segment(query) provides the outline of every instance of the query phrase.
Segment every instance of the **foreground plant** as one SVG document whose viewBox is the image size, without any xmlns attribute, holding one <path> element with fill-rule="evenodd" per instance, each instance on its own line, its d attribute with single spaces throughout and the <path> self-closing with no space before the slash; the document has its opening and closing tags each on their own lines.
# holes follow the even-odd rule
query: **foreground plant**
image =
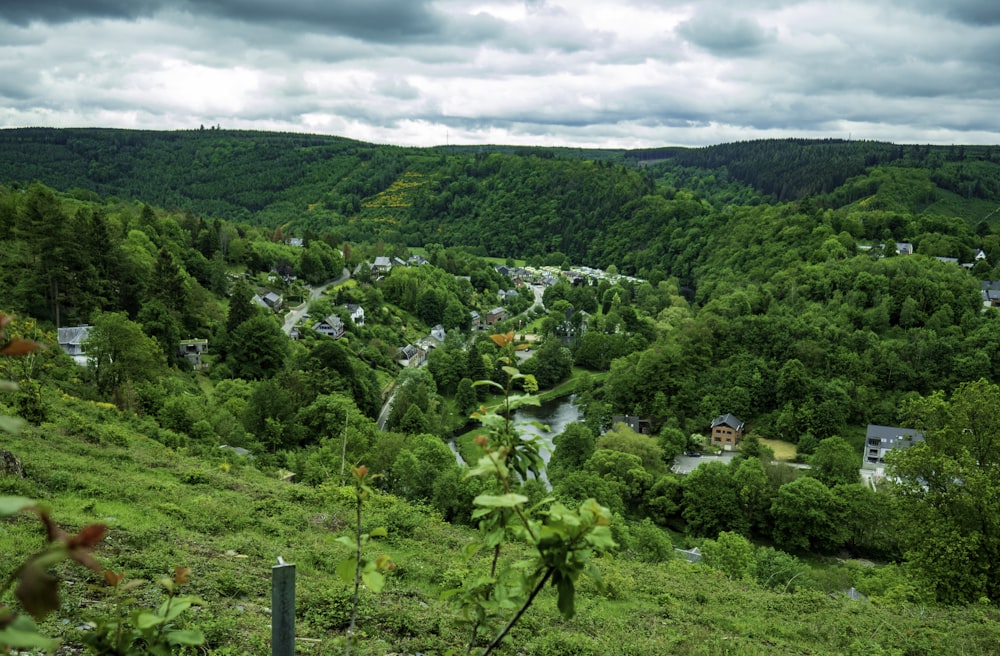
<svg viewBox="0 0 1000 656">
<path fill-rule="evenodd" d="M 166 598 L 155 609 L 135 608 L 129 612 L 128 608 L 136 602 L 126 594 L 146 584 L 141 580 L 125 581 L 125 576 L 108 570 L 104 570 L 104 580 L 111 586 L 114 612 L 111 616 L 98 618 L 90 623 L 91 630 L 84 635 L 83 640 L 95 653 L 119 656 L 140 656 L 146 654 L 165 656 L 175 653 L 184 647 L 202 645 L 205 637 L 200 630 L 180 628 L 176 623 L 180 615 L 195 605 L 202 605 L 203 601 L 195 595 L 179 595 L 180 588 L 188 583 L 190 572 L 189 568 L 177 567 L 173 576 L 157 581 L 163 587 Z"/>
<path fill-rule="evenodd" d="M 379 593 L 384 587 L 386 581 L 382 572 L 394 569 L 394 565 L 389 556 L 382 554 L 373 559 L 365 556 L 364 549 L 374 537 L 385 537 L 387 533 L 385 527 L 378 527 L 367 533 L 362 533 L 362 506 L 372 493 L 370 482 L 376 475 L 369 474 L 368 468 L 364 465 L 352 467 L 353 481 L 355 497 L 355 537 L 339 536 L 336 541 L 354 549 L 353 555 L 338 564 L 337 571 L 343 582 L 354 585 L 350 623 L 347 634 L 345 654 L 349 656 L 352 644 L 355 636 L 360 587 L 362 582 L 374 592 Z"/>
<path fill-rule="evenodd" d="M 14 585 L 14 595 L 27 615 L 18 613 L 0 602 L 0 650 L 7 654 L 10 649 L 38 649 L 51 652 L 59 645 L 58 641 L 42 635 L 35 624 L 60 607 L 59 580 L 50 570 L 68 559 L 99 573 L 102 568 L 90 552 L 103 538 L 106 527 L 100 524 L 87 525 L 75 535 L 68 535 L 56 526 L 47 509 L 31 500 L 23 497 L 0 497 L 0 518 L 12 516 L 23 512 L 36 514 L 46 530 L 46 544 L 42 549 L 32 555 L 13 571 L 0 589 L 0 598 Z"/>
<path fill-rule="evenodd" d="M 50 571 L 64 561 L 71 560 L 98 573 L 102 569 L 90 552 L 103 538 L 106 527 L 100 524 L 86 525 L 77 535 L 67 535 L 55 524 L 46 508 L 30 499 L 22 497 L 0 496 L 0 518 L 9 517 L 22 513 L 34 513 L 44 526 L 46 539 L 44 547 L 30 556 L 12 572 L 0 588 L 0 599 L 13 587 L 15 597 L 26 614 L 20 613 L 0 602 L 0 651 L 7 654 L 12 649 L 54 651 L 59 641 L 43 636 L 35 624 L 60 607 L 59 592 L 59 579 Z M 5 329 L 11 320 L 10 316 L 0 312 L 0 357 L 16 357 L 31 354 L 39 345 L 26 339 L 6 339 Z M 24 420 L 0 415 L 0 431 L 15 433 L 23 428 Z M 0 389 L 10 392 L 17 389 L 16 383 L 1 380 Z"/>
<path fill-rule="evenodd" d="M 510 394 L 516 380 L 528 391 L 536 387 L 532 378 L 521 374 L 513 365 L 513 334 L 492 336 L 502 350 L 503 370 L 507 376 L 506 387 L 489 380 L 476 383 L 498 387 L 505 396 L 499 410 L 482 408 L 473 415 L 487 431 L 475 441 L 487 451 L 465 476 L 493 478 L 497 484 L 497 494 L 483 494 L 476 497 L 473 518 L 478 519 L 479 540 L 467 548 L 468 559 L 482 548 L 493 550 L 488 575 L 478 577 L 462 588 L 446 592 L 445 596 L 454 596 L 471 628 L 465 652 L 469 654 L 476 648 L 481 628 L 492 623 L 502 614 L 509 616 L 481 653 L 487 656 L 504 640 L 547 584 L 557 588 L 559 612 L 567 619 L 574 615 L 576 583 L 581 573 L 586 572 L 599 582 L 600 576 L 591 559 L 615 548 L 610 529 L 611 512 L 593 499 L 585 500 L 575 511 L 549 497 L 529 509 L 529 498 L 519 491 L 529 476 L 541 478 L 544 467 L 538 440 L 521 436 L 511 422 L 511 412 L 524 405 L 539 405 L 536 397 Z M 531 550 L 530 558 L 500 567 L 502 545 L 514 542 L 528 544 Z"/>
</svg>

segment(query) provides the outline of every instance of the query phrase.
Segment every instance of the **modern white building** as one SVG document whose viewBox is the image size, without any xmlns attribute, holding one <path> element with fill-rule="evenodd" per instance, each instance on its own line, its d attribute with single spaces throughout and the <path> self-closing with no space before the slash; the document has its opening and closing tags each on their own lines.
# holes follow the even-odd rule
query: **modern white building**
<svg viewBox="0 0 1000 656">
<path fill-rule="evenodd" d="M 885 465 L 884 457 L 886 453 L 895 448 L 907 448 L 924 439 L 923 434 L 914 429 L 875 425 L 868 425 L 867 429 L 862 469 L 882 469 Z"/>
</svg>

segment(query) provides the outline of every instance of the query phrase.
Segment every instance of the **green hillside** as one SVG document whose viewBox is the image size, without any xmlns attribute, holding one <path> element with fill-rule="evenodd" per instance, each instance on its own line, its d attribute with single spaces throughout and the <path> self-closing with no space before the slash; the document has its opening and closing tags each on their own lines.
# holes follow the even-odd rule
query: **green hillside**
<svg viewBox="0 0 1000 656">
<path fill-rule="evenodd" d="M 133 579 L 158 580 L 182 564 L 193 571 L 187 590 L 204 598 L 205 605 L 187 616 L 186 624 L 204 631 L 207 654 L 269 654 L 270 570 L 279 555 L 297 566 L 297 631 L 301 653 L 331 654 L 341 652 L 350 612 L 351 588 L 336 576 L 336 565 L 350 550 L 334 539 L 348 534 L 353 515 L 350 490 L 332 481 L 319 487 L 277 480 L 236 456 L 209 449 L 171 450 L 145 436 L 142 423 L 90 403 L 69 399 L 60 403 L 53 421 L 4 441 L 4 447 L 22 455 L 25 478 L 0 477 L 0 494 L 21 494 L 45 501 L 59 525 L 70 531 L 90 522 L 106 522 L 109 533 L 96 554 L 102 565 Z M 932 653 L 992 654 L 1000 637 L 1000 615 L 994 607 L 930 608 L 892 601 L 900 592 L 858 564 L 816 570 L 822 581 L 809 588 L 786 584 L 787 575 L 772 589 L 730 578 L 718 570 L 677 559 L 656 563 L 625 553 L 597 562 L 605 587 L 581 584 L 575 618 L 559 620 L 554 591 L 546 590 L 498 653 L 565 654 L 763 654 Z M 485 556 L 467 562 L 460 553 L 475 538 L 469 529 L 445 524 L 434 511 L 379 493 L 365 507 L 366 526 L 387 526 L 388 534 L 376 547 L 391 556 L 396 565 L 382 594 L 363 591 L 358 624 L 363 637 L 354 654 L 439 653 L 462 648 L 467 635 L 459 614 L 439 594 L 489 566 Z M 74 642 L 84 622 L 109 611 L 109 604 L 87 586 L 97 578 L 80 569 L 66 568 L 63 605 L 40 628 Z M 0 576 L 6 578 L 14 564 L 43 543 L 39 524 L 28 519 L 0 524 Z M 136 591 L 136 604 L 153 605 L 159 599 L 152 582 Z M 852 601 L 841 593 L 853 584 L 882 601 Z"/>
<path fill-rule="evenodd" d="M 473 634 L 480 649 L 521 604 L 534 600 L 498 653 L 986 654 L 995 651 L 1000 590 L 1000 453 L 995 438 L 1000 406 L 1000 233 L 994 149 L 790 140 L 636 152 L 511 147 L 424 149 L 377 146 L 330 137 L 221 131 L 159 132 L 37 129 L 0 132 L 0 355 L 0 392 L 0 430 L 0 464 L 21 460 L 24 469 L 0 474 L 0 494 L 37 499 L 52 509 L 56 544 L 90 539 L 68 537 L 90 522 L 109 525 L 97 556 L 119 574 L 154 581 L 182 566 L 194 570 L 190 590 L 208 602 L 178 620 L 206 636 L 205 654 L 266 654 L 269 569 L 279 555 L 300 565 L 300 649 L 309 654 L 343 650 L 353 595 L 348 557 L 356 510 L 352 466 L 368 484 L 361 533 L 387 531 L 366 549 L 390 554 L 396 569 L 368 567 L 354 653 L 463 653 Z M 10 628 L 3 607 L 23 609 L 23 573 L 32 573 L 36 603 L 51 608 L 54 580 L 65 579 L 65 600 L 41 628 L 79 646 L 85 621 L 110 609 L 90 574 L 71 567 L 16 569 L 45 539 L 31 512 L 0 523 L 0 636 Z M 543 479 L 538 444 L 522 437 L 500 409 L 507 399 L 554 399 L 574 417 L 555 436 Z M 887 475 L 861 478 L 868 425 L 913 428 L 927 439 L 889 454 Z M 707 435 L 714 420 L 730 415 L 746 423 L 738 454 L 723 454 Z M 769 445 L 776 445 L 808 469 L 773 461 Z M 687 563 L 673 547 L 700 548 L 702 563 Z M 136 594 L 147 607 L 157 599 L 154 583 Z M 590 562 L 605 587 L 583 574 Z M 853 586 L 867 601 L 843 596 Z"/>
</svg>

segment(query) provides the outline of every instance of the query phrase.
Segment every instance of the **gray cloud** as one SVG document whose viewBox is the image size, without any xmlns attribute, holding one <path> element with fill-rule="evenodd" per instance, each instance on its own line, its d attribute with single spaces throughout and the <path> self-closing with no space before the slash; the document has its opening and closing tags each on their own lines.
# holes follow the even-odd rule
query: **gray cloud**
<svg viewBox="0 0 1000 656">
<path fill-rule="evenodd" d="M 275 2 L 271 0 L 185 0 L 179 3 L 165 0 L 6 0 L 0 6 L 0 17 L 18 25 L 26 25 L 36 21 L 55 24 L 91 19 L 116 19 L 129 20 L 154 16 L 168 10 L 182 10 L 194 16 L 215 16 L 252 24 L 285 24 L 308 30 L 347 35 L 375 41 L 395 41 L 427 37 L 440 31 L 442 17 L 434 12 L 428 0 L 335 0 L 301 0 L 293 2 Z"/>
<path fill-rule="evenodd" d="M 43 2 L 36 0 L 5 0 L 0 6 L 0 17 L 12 23 L 23 26 L 36 21 L 57 24 L 80 20 L 109 18 L 118 19 L 132 19 L 153 14 L 164 4 L 163 0 L 47 0 Z"/>
<path fill-rule="evenodd" d="M 992 0 L 914 0 L 911 6 L 915 6 L 926 12 L 943 15 L 955 20 L 972 25 L 1000 25 L 1000 4 Z M 903 6 L 902 0 L 896 0 Z"/>
<path fill-rule="evenodd" d="M 752 18 L 733 16 L 724 12 L 717 13 L 713 11 L 699 13 L 692 19 L 681 23 L 678 28 L 679 34 L 697 46 L 721 55 L 731 54 L 736 55 L 754 53 L 774 38 Z"/>
<path fill-rule="evenodd" d="M 7 0 L 0 3 L 0 125 L 98 125 L 166 129 L 221 123 L 225 127 L 325 132 L 383 143 L 415 144 L 496 142 L 623 146 L 690 144 L 772 136 L 845 136 L 928 142 L 1000 142 L 1000 70 L 1000 4 L 967 0 L 844 0 L 833 12 L 823 0 L 744 0 L 736 11 L 724 0 L 545 0 L 472 4 L 462 0 L 117 0 Z"/>
</svg>

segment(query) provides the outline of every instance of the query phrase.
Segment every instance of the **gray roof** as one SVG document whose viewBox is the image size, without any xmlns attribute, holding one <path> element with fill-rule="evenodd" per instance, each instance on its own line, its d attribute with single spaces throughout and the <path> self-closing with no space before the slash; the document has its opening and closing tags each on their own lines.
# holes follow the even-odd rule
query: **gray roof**
<svg viewBox="0 0 1000 656">
<path fill-rule="evenodd" d="M 726 425 L 737 430 L 742 430 L 744 423 L 732 414 L 728 413 L 727 414 L 718 416 L 711 424 L 712 429 L 713 428 L 720 425 Z"/>
<path fill-rule="evenodd" d="M 921 441 L 925 438 L 920 431 L 913 429 L 876 425 L 868 425 L 866 432 L 866 440 L 873 439 L 879 439 L 886 446 L 890 447 L 899 444 L 909 445 L 915 442 Z"/>
<path fill-rule="evenodd" d="M 689 550 L 685 550 L 678 548 L 673 549 L 682 554 L 687 561 L 692 563 L 696 563 L 701 561 L 703 556 L 698 547 L 694 547 L 693 549 Z"/>
<path fill-rule="evenodd" d="M 89 335 L 91 325 L 83 325 L 79 326 L 58 328 L 57 333 L 57 339 L 60 346 L 68 355 L 75 356 L 83 355 L 82 343 Z"/>
</svg>

